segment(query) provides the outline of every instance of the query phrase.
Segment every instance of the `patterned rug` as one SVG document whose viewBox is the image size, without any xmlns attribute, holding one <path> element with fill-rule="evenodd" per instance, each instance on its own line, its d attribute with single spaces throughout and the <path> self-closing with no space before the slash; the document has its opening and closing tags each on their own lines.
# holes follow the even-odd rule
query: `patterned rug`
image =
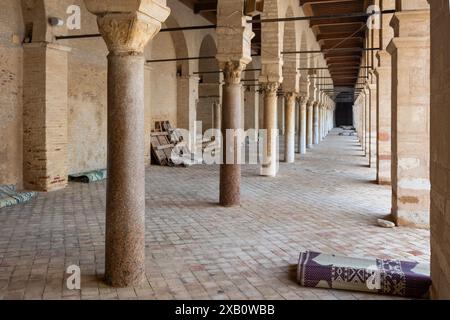
<svg viewBox="0 0 450 320">
<path fill-rule="evenodd" d="M 32 198 L 36 196 L 36 192 L 17 192 L 16 187 L 13 185 L 0 185 L 0 208 L 8 207 L 27 202 L 31 200 Z"/>
<path fill-rule="evenodd" d="M 97 170 L 84 173 L 76 174 L 69 175 L 69 181 L 73 181 L 77 182 L 88 183 L 100 181 L 105 180 L 107 177 L 107 171 L 108 170 L 105 169 L 101 170 Z"/>
<path fill-rule="evenodd" d="M 300 285 L 309 287 L 355 291 L 368 292 L 380 294 L 414 298 L 428 298 L 431 282 L 429 266 L 425 264 L 420 264 L 416 262 L 406 262 L 397 260 L 369 259 L 351 258 L 308 251 L 300 254 L 299 263 L 297 273 L 297 279 Z"/>
</svg>

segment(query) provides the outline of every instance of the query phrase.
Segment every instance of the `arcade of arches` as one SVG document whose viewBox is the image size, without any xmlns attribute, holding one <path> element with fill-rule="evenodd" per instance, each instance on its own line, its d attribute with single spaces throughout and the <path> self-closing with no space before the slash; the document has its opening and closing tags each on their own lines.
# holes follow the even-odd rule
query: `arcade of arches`
<svg viewBox="0 0 450 320">
<path fill-rule="evenodd" d="M 36 197 L 28 203 L 0 209 L 0 299 L 170 298 L 279 299 L 370 299 L 378 296 L 299 287 L 289 274 L 302 249 L 356 256 L 413 260 L 431 264 L 432 299 L 450 299 L 450 109 L 450 43 L 442 36 L 450 32 L 450 2 L 443 0 L 265 0 L 263 12 L 249 13 L 252 1 L 236 0 L 20 0 L 3 0 L 0 7 L 0 185 L 14 185 L 19 189 L 38 192 Z M 209 129 L 264 129 L 265 135 L 255 135 L 264 151 L 258 164 L 199 164 L 185 168 L 153 166 L 149 139 L 157 121 L 169 121 L 173 127 L 189 130 L 194 146 Z M 107 168 L 107 180 L 89 184 L 68 182 L 68 175 Z M 66 267 L 79 264 L 82 272 L 82 290 L 72 291 L 65 289 Z M 80 28 L 68 28 L 70 7 L 79 8 Z M 392 220 L 397 226 L 387 230 L 377 225 L 377 218 Z M 223 144 L 235 151 L 239 145 L 224 134 Z M 341 125 L 354 126 L 354 136 L 342 135 Z"/>
</svg>

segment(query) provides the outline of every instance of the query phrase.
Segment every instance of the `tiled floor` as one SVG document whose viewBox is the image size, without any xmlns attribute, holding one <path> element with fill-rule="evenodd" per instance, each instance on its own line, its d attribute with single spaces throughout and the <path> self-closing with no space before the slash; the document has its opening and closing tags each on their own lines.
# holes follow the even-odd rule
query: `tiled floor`
<svg viewBox="0 0 450 320">
<path fill-rule="evenodd" d="M 300 250 L 311 250 L 355 256 L 400 258 L 425 262 L 429 260 L 429 231 L 413 229 L 384 229 L 376 226 L 376 219 L 390 213 L 390 188 L 374 184 L 375 171 L 368 168 L 354 137 L 339 137 L 335 131 L 320 145 L 292 165 L 281 164 L 279 176 L 275 178 L 259 177 L 257 167 L 248 166 L 243 169 L 242 204 L 240 208 L 226 209 L 217 205 L 219 173 L 216 166 L 197 166 L 189 168 L 172 168 L 152 167 L 147 170 L 147 282 L 142 288 L 126 289 L 108 288 L 101 280 L 104 269 L 104 225 L 105 183 L 83 184 L 72 184 L 65 190 L 49 194 L 41 194 L 30 204 L 0 210 L 0 298 L 7 299 L 128 299 L 379 299 L 377 295 L 303 288 L 295 283 L 295 268 Z M 80 265 L 82 273 L 82 291 L 68 291 L 65 284 L 65 268 L 73 264 Z"/>
</svg>

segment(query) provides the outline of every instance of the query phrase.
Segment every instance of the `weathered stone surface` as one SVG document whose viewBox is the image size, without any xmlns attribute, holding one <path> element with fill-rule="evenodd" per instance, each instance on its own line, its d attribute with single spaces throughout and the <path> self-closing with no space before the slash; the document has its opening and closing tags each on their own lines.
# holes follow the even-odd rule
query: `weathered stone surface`
<svg viewBox="0 0 450 320">
<path fill-rule="evenodd" d="M 277 175 L 279 167 L 278 158 L 278 137 L 277 114 L 277 92 L 279 85 L 276 81 L 272 83 L 264 83 L 262 90 L 263 90 L 264 100 L 264 122 L 262 127 L 266 132 L 263 154 L 263 161 L 260 174 L 263 176 L 269 176 L 273 177 Z"/>
<path fill-rule="evenodd" d="M 430 153 L 429 149 L 430 125 L 429 105 L 430 93 L 430 69 L 429 10 L 412 10 L 395 13 L 391 23 L 394 29 L 395 36 L 386 50 L 392 55 L 392 179 L 393 196 L 392 211 L 397 225 L 402 226 L 417 226 L 429 229 L 430 191 L 429 171 L 430 165 Z M 412 67 L 410 61 L 416 61 Z"/>
<path fill-rule="evenodd" d="M 286 125 L 285 136 L 285 162 L 290 163 L 295 163 L 295 113 L 296 99 L 297 93 L 293 92 L 285 93 L 285 116 L 286 122 L 285 120 Z"/>
<path fill-rule="evenodd" d="M 68 131 L 68 67 L 67 63 L 69 48 L 58 45 L 39 42 L 24 45 L 24 91 L 23 127 L 24 133 L 23 137 L 24 159 L 23 171 L 24 179 L 24 187 L 30 190 L 49 192 L 67 187 L 68 172 L 67 155 Z"/>
<path fill-rule="evenodd" d="M 430 109 L 431 115 L 431 178 L 431 257 L 432 297 L 436 299 L 450 299 L 450 179 L 450 134 L 449 127 L 450 111 L 448 102 L 450 94 L 449 84 L 450 78 L 448 71 L 450 67 L 450 42 L 445 35 L 450 33 L 450 23 L 448 15 L 449 5 L 448 1 L 438 0 L 430 1 L 431 9 L 431 105 Z"/>
</svg>

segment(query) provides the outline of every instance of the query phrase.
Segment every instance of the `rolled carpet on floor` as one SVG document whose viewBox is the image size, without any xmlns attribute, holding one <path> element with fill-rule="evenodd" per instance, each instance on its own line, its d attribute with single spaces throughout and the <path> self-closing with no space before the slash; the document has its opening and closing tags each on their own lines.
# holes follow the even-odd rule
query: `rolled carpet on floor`
<svg viewBox="0 0 450 320">
<path fill-rule="evenodd" d="M 69 181 L 73 181 L 77 182 L 88 183 L 94 182 L 101 181 L 107 178 L 107 171 L 108 170 L 105 169 L 101 170 L 96 170 L 88 172 L 76 174 L 73 174 L 69 175 Z"/>
<path fill-rule="evenodd" d="M 368 292 L 380 294 L 414 298 L 428 298 L 431 284 L 429 265 L 415 262 L 408 262 L 395 260 L 351 258 L 308 251 L 300 254 L 297 275 L 297 279 L 300 285 L 308 287 L 345 290 L 354 291 Z"/>
<path fill-rule="evenodd" d="M 13 206 L 19 204 L 25 203 L 29 201 L 34 197 L 36 196 L 36 192 L 19 192 L 17 191 L 15 186 L 13 185 L 0 185 L 0 208 L 8 207 Z"/>
</svg>

